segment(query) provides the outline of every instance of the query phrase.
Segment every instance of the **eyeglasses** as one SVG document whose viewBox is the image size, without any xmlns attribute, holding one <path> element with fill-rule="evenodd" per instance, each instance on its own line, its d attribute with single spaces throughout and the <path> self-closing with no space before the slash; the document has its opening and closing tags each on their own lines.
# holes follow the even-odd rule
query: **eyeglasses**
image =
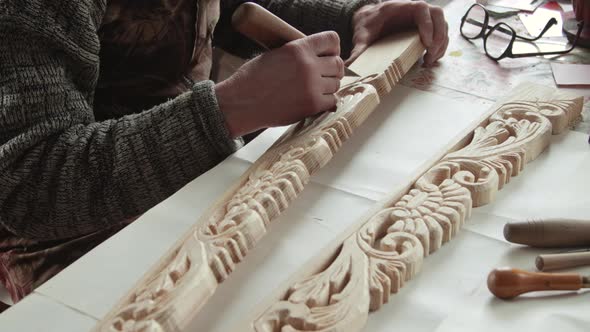
<svg viewBox="0 0 590 332">
<path fill-rule="evenodd" d="M 553 17 L 548 21 L 544 28 L 538 36 L 533 38 L 528 38 L 517 34 L 514 29 L 506 24 L 501 22 L 493 26 L 488 25 L 489 21 L 489 13 L 484 7 L 478 4 L 473 4 L 462 18 L 460 29 L 461 35 L 468 40 L 472 40 L 482 37 L 484 40 L 484 49 L 487 56 L 493 60 L 498 61 L 506 57 L 515 58 L 544 55 L 551 55 L 566 54 L 574 49 L 583 28 L 584 22 L 579 22 L 577 34 L 570 48 L 566 50 L 546 52 L 522 53 L 513 53 L 513 46 L 516 38 L 526 41 L 532 42 L 537 40 L 543 36 L 552 26 L 557 24 L 557 20 Z"/>
</svg>

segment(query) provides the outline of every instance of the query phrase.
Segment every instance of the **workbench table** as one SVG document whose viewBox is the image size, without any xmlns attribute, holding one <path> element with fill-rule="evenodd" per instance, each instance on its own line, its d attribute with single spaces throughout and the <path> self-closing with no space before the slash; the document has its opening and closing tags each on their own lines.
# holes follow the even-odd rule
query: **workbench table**
<svg viewBox="0 0 590 332">
<path fill-rule="evenodd" d="M 499 65 L 486 58 L 481 43 L 469 43 L 458 35 L 458 21 L 472 1 L 456 0 L 443 4 L 450 24 L 451 42 L 446 56 L 437 68 L 424 68 L 417 65 L 380 105 L 373 114 L 342 148 L 330 163 L 315 176 L 300 196 L 271 227 L 269 233 L 221 286 L 192 324 L 192 331 L 224 331 L 248 314 L 257 303 L 372 206 L 374 202 L 398 187 L 421 165 L 460 131 L 465 128 L 499 98 L 520 82 L 529 80 L 554 87 L 548 60 L 536 58 L 502 61 Z M 550 148 L 506 186 L 492 204 L 474 210 L 470 221 L 457 237 L 425 260 L 422 272 L 412 280 L 379 311 L 370 315 L 366 331 L 496 331 L 500 330 L 543 331 L 586 331 L 590 321 L 587 311 L 590 292 L 567 293 L 551 296 L 528 295 L 510 302 L 495 299 L 486 288 L 486 276 L 493 268 L 505 265 L 533 270 L 535 256 L 552 250 L 535 250 L 507 243 L 502 236 L 503 225 L 509 221 L 537 217 L 568 217 L 590 219 L 590 195 L 586 194 L 590 179 L 590 148 L 587 142 L 587 124 L 583 120 L 574 131 L 554 137 Z M 76 262 L 15 306 L 0 315 L 0 331 L 89 331 L 143 274 L 251 164 L 285 129 L 275 128 L 265 132 L 251 143 L 150 211 L 135 222 Z M 590 51 L 577 50 L 575 54 L 562 57 L 560 61 L 590 63 Z M 576 89 L 579 93 L 590 97 L 590 89 Z M 572 271 L 590 274 L 590 268 L 580 268 Z M 586 117 L 590 108 L 586 102 Z"/>
</svg>

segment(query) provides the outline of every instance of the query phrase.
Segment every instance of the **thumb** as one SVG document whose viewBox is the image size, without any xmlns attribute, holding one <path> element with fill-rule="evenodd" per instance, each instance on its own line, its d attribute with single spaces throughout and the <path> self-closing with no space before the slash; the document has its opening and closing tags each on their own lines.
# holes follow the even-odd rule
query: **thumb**
<svg viewBox="0 0 590 332">
<path fill-rule="evenodd" d="M 366 49 L 368 47 L 366 43 L 357 43 L 352 50 L 349 58 L 345 61 L 345 65 L 348 66 L 354 62 Z"/>
</svg>

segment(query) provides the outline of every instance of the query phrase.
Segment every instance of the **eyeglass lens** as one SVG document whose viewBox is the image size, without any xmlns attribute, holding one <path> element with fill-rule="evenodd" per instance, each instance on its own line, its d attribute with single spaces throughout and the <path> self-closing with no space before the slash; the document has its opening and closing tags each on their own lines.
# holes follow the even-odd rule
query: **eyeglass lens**
<svg viewBox="0 0 590 332">
<path fill-rule="evenodd" d="M 498 59 L 502 57 L 508 50 L 513 40 L 514 36 L 514 32 L 507 24 L 501 23 L 494 26 L 490 31 L 484 41 L 484 47 L 487 53 L 490 57 L 494 59 Z"/>
<path fill-rule="evenodd" d="M 485 28 L 484 27 L 486 20 L 486 12 L 481 6 L 475 5 L 470 8 L 470 9 L 466 15 L 465 20 L 461 28 L 461 31 L 464 36 L 469 39 L 480 37 Z"/>
</svg>

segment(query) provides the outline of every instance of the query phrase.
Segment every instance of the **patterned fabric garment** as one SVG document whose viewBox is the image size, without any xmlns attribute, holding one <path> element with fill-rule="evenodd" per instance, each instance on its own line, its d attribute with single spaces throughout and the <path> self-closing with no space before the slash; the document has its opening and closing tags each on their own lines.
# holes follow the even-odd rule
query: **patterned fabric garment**
<svg viewBox="0 0 590 332">
<path fill-rule="evenodd" d="M 110 0 L 101 27 L 98 32 L 101 42 L 101 71 L 96 92 L 96 103 L 98 107 L 96 114 L 98 119 L 116 118 L 127 114 L 141 112 L 189 90 L 194 82 L 210 79 L 212 57 L 211 45 L 213 32 L 219 17 L 219 0 Z"/>
<path fill-rule="evenodd" d="M 212 34 L 219 16 L 219 0 L 110 0 L 101 26 L 98 32 L 101 40 L 101 70 L 96 95 L 95 115 L 97 119 L 115 118 L 148 109 L 188 90 L 194 82 L 208 79 L 211 70 L 212 50 Z M 127 221 L 104 230 L 83 236 L 64 240 L 44 241 L 29 240 L 15 235 L 0 227 L 0 283 L 4 284 L 15 303 L 86 253 L 119 231 L 132 221 Z"/>
<path fill-rule="evenodd" d="M 36 241 L 17 236 L 0 227 L 0 283 L 4 285 L 15 304 L 39 286 L 99 244 L 115 234 L 131 222 L 129 221 L 98 232 L 79 237 L 64 240 L 44 241 Z M 3 309 L 0 305 L 0 313 Z"/>
</svg>

